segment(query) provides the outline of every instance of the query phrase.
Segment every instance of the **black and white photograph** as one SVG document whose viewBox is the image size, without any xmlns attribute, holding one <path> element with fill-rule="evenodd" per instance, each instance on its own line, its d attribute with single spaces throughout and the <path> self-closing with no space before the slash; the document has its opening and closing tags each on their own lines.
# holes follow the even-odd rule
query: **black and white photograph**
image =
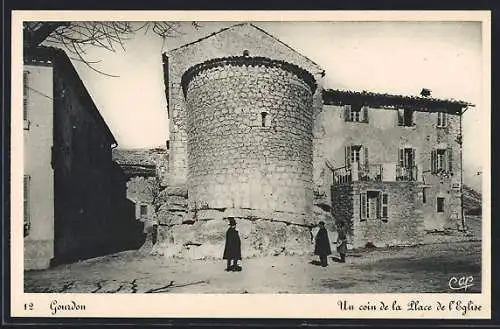
<svg viewBox="0 0 500 329">
<path fill-rule="evenodd" d="M 387 294 L 441 297 L 450 317 L 484 316 L 489 310 L 489 300 L 482 304 L 476 301 L 490 294 L 489 270 L 490 216 L 489 202 L 490 110 L 487 72 L 489 65 L 488 15 L 437 19 L 379 18 L 354 12 L 346 18 L 306 19 L 287 18 L 286 13 L 272 20 L 240 14 L 231 19 L 193 15 L 163 20 L 138 14 L 137 19 L 81 14 L 80 19 L 22 18 L 16 69 L 12 66 L 20 101 L 12 107 L 12 140 L 20 142 L 12 184 L 19 186 L 18 217 L 12 216 L 12 240 L 18 242 L 13 259 L 18 261 L 20 295 L 39 296 L 57 293 L 35 311 L 48 316 L 79 316 L 92 307 L 66 295 L 81 294 L 89 299 L 116 294 L 133 304 L 132 296 L 142 296 L 141 302 L 181 294 L 197 306 L 196 296 L 286 295 L 300 301 L 303 296 L 346 296 Z M 362 311 L 381 305 L 376 298 L 344 303 L 340 297 L 328 301 L 333 317 L 342 315 L 341 311 Z M 435 302 L 402 300 L 400 310 L 417 316 L 424 311 L 440 311 Z M 17 296 L 22 315 L 27 317 L 34 304 Z"/>
</svg>

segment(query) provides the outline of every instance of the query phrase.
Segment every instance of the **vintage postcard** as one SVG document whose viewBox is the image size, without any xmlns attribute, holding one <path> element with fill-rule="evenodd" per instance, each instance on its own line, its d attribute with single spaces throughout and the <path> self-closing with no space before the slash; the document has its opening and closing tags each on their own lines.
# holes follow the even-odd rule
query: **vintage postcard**
<svg viewBox="0 0 500 329">
<path fill-rule="evenodd" d="M 490 12 L 418 12 L 304 12 L 46 11 L 14 11 L 12 18 L 12 167 L 11 294 L 12 317 L 307 318 L 404 318 L 487 319 L 491 318 L 490 227 Z"/>
</svg>

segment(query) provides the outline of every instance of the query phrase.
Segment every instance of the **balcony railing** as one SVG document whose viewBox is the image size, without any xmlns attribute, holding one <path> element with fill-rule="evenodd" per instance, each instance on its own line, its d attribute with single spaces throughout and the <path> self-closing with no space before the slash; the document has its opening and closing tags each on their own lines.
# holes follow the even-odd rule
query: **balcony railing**
<svg viewBox="0 0 500 329">
<path fill-rule="evenodd" d="M 399 166 L 393 163 L 394 164 L 372 164 L 363 166 L 359 165 L 355 166 L 346 166 L 333 169 L 333 180 L 334 184 L 340 184 L 349 183 L 353 181 L 417 181 L 418 177 L 418 170 L 416 166 L 408 167 Z"/>
<path fill-rule="evenodd" d="M 343 166 L 345 167 L 342 167 L 336 168 L 332 170 L 333 174 L 333 180 L 334 184 L 341 184 L 350 183 L 352 180 L 352 171 L 351 167 Z"/>
<path fill-rule="evenodd" d="M 405 167 L 403 166 L 398 165 L 397 167 L 396 165 L 396 180 L 399 181 L 417 181 L 418 177 L 418 170 L 416 166 Z"/>
</svg>

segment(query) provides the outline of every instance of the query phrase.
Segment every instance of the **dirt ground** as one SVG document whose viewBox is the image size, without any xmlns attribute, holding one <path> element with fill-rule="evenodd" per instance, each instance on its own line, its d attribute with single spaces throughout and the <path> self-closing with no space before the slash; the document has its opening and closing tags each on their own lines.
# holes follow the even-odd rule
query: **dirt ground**
<svg viewBox="0 0 500 329">
<path fill-rule="evenodd" d="M 329 258 L 329 266 L 324 268 L 311 263 L 318 259 L 313 256 L 273 256 L 261 258 L 243 259 L 241 272 L 224 272 L 225 262 L 221 260 L 186 260 L 146 255 L 134 251 L 124 252 L 40 271 L 30 271 L 25 273 L 25 292 L 155 293 L 383 293 L 452 292 L 447 285 L 451 277 L 473 276 L 474 284 L 466 292 L 481 292 L 481 244 L 478 240 L 465 242 L 441 243 L 411 247 L 389 248 L 349 252 L 346 263 L 338 263 L 334 261 L 335 255 Z"/>
</svg>

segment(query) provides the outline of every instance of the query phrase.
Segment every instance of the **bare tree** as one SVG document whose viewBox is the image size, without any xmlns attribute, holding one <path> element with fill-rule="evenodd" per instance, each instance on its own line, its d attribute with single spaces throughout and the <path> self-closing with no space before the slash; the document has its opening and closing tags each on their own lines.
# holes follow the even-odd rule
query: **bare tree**
<svg viewBox="0 0 500 329">
<path fill-rule="evenodd" d="M 72 59 L 82 62 L 94 71 L 110 76 L 114 76 L 98 70 L 94 65 L 100 61 L 94 61 L 89 59 L 87 53 L 88 47 L 96 47 L 115 52 L 118 47 L 125 51 L 125 42 L 132 37 L 136 33 L 140 31 L 144 31 L 144 33 L 152 32 L 163 39 L 179 36 L 184 33 L 179 22 L 161 22 L 157 21 L 143 22 L 99 21 L 85 21 L 81 22 L 25 22 L 23 28 L 23 44 L 25 49 L 29 49 L 43 44 L 60 48 L 66 50 Z M 190 23 L 195 30 L 201 26 L 195 22 Z"/>
</svg>

